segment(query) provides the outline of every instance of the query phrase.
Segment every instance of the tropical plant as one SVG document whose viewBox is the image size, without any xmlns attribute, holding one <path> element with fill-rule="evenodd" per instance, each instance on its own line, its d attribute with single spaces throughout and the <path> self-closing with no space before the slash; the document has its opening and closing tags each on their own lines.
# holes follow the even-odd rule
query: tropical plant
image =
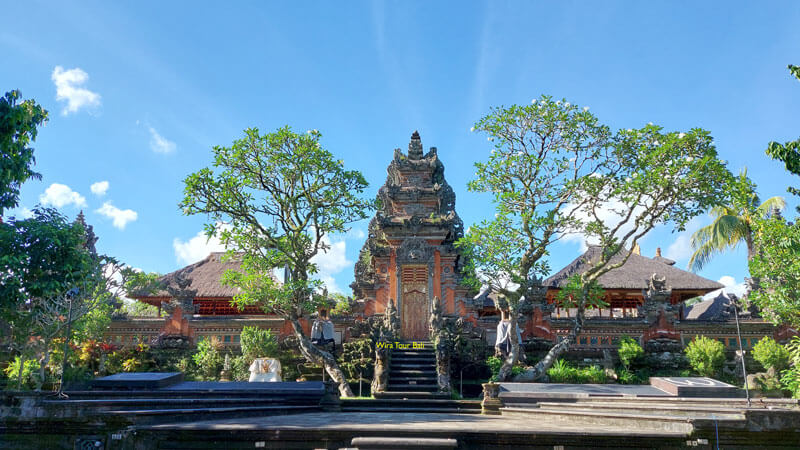
<svg viewBox="0 0 800 450">
<path fill-rule="evenodd" d="M 4 370 L 4 372 L 9 381 L 16 384 L 17 389 L 28 388 L 32 388 L 36 386 L 37 382 L 35 377 L 36 373 L 40 368 L 38 361 L 31 359 L 24 360 L 17 356 L 8 365 Z"/>
<path fill-rule="evenodd" d="M 790 367 L 782 372 L 781 373 L 781 382 L 784 388 L 792 393 L 793 398 L 800 398 L 800 336 L 794 336 L 786 347 L 790 355 Z"/>
<path fill-rule="evenodd" d="M 577 369 L 573 367 L 564 359 L 559 359 L 548 369 L 547 374 L 551 382 L 556 383 L 571 383 L 576 381 L 577 377 Z"/>
<path fill-rule="evenodd" d="M 214 381 L 218 379 L 224 361 L 224 357 L 221 353 L 218 345 L 208 338 L 204 337 L 197 344 L 197 348 L 192 358 L 198 368 L 198 370 L 204 380 L 210 381 Z"/>
<path fill-rule="evenodd" d="M 783 144 L 773 141 L 768 144 L 766 154 L 772 158 L 783 162 L 786 170 L 795 175 L 800 176 L 800 139 L 789 141 Z M 793 76 L 800 80 L 800 66 L 789 65 L 788 68 Z M 800 195 L 800 189 L 791 186 L 787 188 L 788 192 L 794 195 Z M 800 206 L 796 206 L 796 210 L 800 213 Z"/>
<path fill-rule="evenodd" d="M 691 270 L 698 271 L 704 267 L 711 259 L 715 255 L 729 249 L 733 249 L 743 242 L 746 246 L 748 263 L 755 256 L 756 248 L 754 243 L 753 228 L 755 220 L 765 218 L 784 208 L 786 204 L 782 197 L 773 197 L 761 202 L 756 192 L 756 186 L 747 176 L 747 170 L 745 169 L 726 186 L 729 191 L 729 204 L 713 207 L 709 213 L 715 218 L 711 224 L 701 228 L 694 233 L 691 238 L 691 246 L 695 250 L 690 259 L 688 265 Z"/>
<path fill-rule="evenodd" d="M 309 362 L 323 365 L 344 396 L 351 396 L 352 392 L 333 355 L 313 345 L 303 329 L 300 319 L 326 303 L 327 299 L 314 293 L 322 287 L 322 282 L 314 277 L 317 272 L 314 256 L 329 249 L 329 234 L 346 232 L 350 223 L 366 218 L 373 202 L 360 198 L 368 184 L 360 172 L 345 170 L 343 161 L 337 159 L 320 145 L 321 134 L 316 129 L 304 134 L 294 133 L 288 126 L 263 135 L 256 129 L 246 129 L 244 138 L 235 141 L 231 147 L 215 146 L 213 168 L 205 168 L 185 178 L 185 196 L 180 205 L 185 214 L 206 214 L 211 221 L 205 226 L 208 236 L 217 235 L 233 257 L 234 253 L 242 259 L 241 271 L 228 271 L 223 277 L 223 282 L 242 290 L 233 300 L 238 306 L 255 305 L 288 321 L 297 340 L 298 349 Z M 280 284 L 269 275 L 277 268 L 286 268 L 290 279 Z"/>
<path fill-rule="evenodd" d="M 725 360 L 724 346 L 720 341 L 702 336 L 698 336 L 689 343 L 684 351 L 691 366 L 694 370 L 702 376 L 711 377 L 716 376 L 719 372 Z"/>
<path fill-rule="evenodd" d="M 644 351 L 640 344 L 635 340 L 627 336 L 623 336 L 620 341 L 618 349 L 618 355 L 621 363 L 626 370 L 630 369 L 631 363 L 639 359 L 644 355 Z"/>
<path fill-rule="evenodd" d="M 753 358 L 760 363 L 764 369 L 768 369 L 773 368 L 779 372 L 789 367 L 790 355 L 789 351 L 782 345 L 778 343 L 771 337 L 764 337 L 757 342 L 753 348 Z"/>
<path fill-rule="evenodd" d="M 28 178 L 41 179 L 41 175 L 30 168 L 35 164 L 33 149 L 29 146 L 36 138 L 38 132 L 37 128 L 46 122 L 49 113 L 33 100 L 27 100 L 21 101 L 21 93 L 17 90 L 13 90 L 0 97 L 0 223 L 5 209 L 18 206 L 20 187 Z"/>
<path fill-rule="evenodd" d="M 252 363 L 253 359 L 267 357 L 274 358 L 278 356 L 279 350 L 276 337 L 270 329 L 265 329 L 257 327 L 246 326 L 241 330 L 240 341 L 242 355 Z"/>
<path fill-rule="evenodd" d="M 788 222 L 781 216 L 755 221 L 755 242 L 758 252 L 749 265 L 750 275 L 758 281 L 756 288 L 750 292 L 748 298 L 759 307 L 762 316 L 777 325 L 785 324 L 800 325 L 800 224 Z"/>
<path fill-rule="evenodd" d="M 598 277 L 625 264 L 642 238 L 656 227 L 668 223 L 682 231 L 689 220 L 721 202 L 725 195 L 724 186 L 731 175 L 718 158 L 711 136 L 703 129 L 693 129 L 687 132 L 664 132 L 661 127 L 649 124 L 639 129 L 620 130 L 613 134 L 585 109 L 544 96 L 530 105 L 495 109 L 477 123 L 475 128 L 486 132 L 495 146 L 487 162 L 476 163 L 476 179 L 469 183 L 470 190 L 491 193 L 496 207 L 495 219 L 474 225 L 459 243 L 471 264 L 465 277 L 472 286 L 484 283 L 507 299 L 512 329 L 516 327 L 520 298 L 530 302 L 543 301 L 542 277 L 549 272 L 547 257 L 552 243 L 571 234 L 580 234 L 603 250 L 586 263 L 587 269 L 571 281 L 576 312 L 569 334 L 551 348 L 544 357 L 514 380 L 531 381 L 540 377 L 576 340 L 583 328 L 586 309 L 604 300 L 595 295 Z M 512 351 L 500 371 L 499 378 L 505 381 L 517 358 L 518 344 L 512 339 Z"/>
<path fill-rule="evenodd" d="M 599 384 L 604 384 L 607 380 L 607 376 L 605 370 L 600 367 L 596 365 L 594 365 L 579 369 L 577 380 L 580 383 Z"/>
</svg>

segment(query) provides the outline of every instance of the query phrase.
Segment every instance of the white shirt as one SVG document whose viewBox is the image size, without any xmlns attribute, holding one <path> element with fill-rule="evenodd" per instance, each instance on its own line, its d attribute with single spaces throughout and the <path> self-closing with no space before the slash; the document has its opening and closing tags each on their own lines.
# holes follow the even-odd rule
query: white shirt
<svg viewBox="0 0 800 450">
<path fill-rule="evenodd" d="M 511 325 L 509 320 L 501 320 L 498 324 L 497 329 L 495 346 L 499 346 L 504 344 L 508 341 L 511 330 Z M 519 326 L 517 326 L 517 334 L 518 342 L 522 343 L 521 332 Z"/>
<path fill-rule="evenodd" d="M 333 323 L 329 320 L 315 320 L 312 326 L 311 335 L 311 339 L 334 339 L 334 328 Z"/>
</svg>

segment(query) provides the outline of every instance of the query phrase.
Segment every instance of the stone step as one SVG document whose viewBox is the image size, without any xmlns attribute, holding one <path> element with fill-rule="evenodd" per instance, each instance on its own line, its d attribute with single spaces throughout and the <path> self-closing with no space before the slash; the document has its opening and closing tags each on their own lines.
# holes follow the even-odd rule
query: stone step
<svg viewBox="0 0 800 450">
<path fill-rule="evenodd" d="M 438 390 L 438 384 L 387 384 L 387 390 L 394 391 L 434 391 Z"/>
<path fill-rule="evenodd" d="M 308 404 L 308 399 L 299 399 L 295 401 L 291 399 L 263 397 L 253 397 L 249 398 L 243 397 L 227 398 L 203 397 L 201 398 L 106 398 L 84 399 L 46 400 L 42 402 L 51 405 L 64 405 L 90 407 L 114 407 L 135 408 L 141 406 L 167 406 L 173 408 L 180 406 L 191 407 L 233 405 L 237 406 L 287 404 L 295 403 Z"/>
<path fill-rule="evenodd" d="M 415 382 L 415 384 L 428 384 L 426 383 L 419 383 L 423 381 L 428 381 L 436 385 L 437 380 L 437 376 L 421 376 L 415 377 L 395 375 L 391 374 L 388 379 L 390 384 L 404 384 L 412 382 Z"/>
<path fill-rule="evenodd" d="M 481 414 L 481 409 L 464 409 L 448 407 L 439 408 L 421 407 L 390 407 L 377 406 L 373 407 L 361 407 L 357 408 L 347 407 L 342 407 L 341 412 L 394 412 L 401 413 L 405 412 L 422 413 L 461 414 Z"/>
<path fill-rule="evenodd" d="M 431 362 L 432 363 L 408 363 L 402 362 L 398 363 L 392 362 L 390 368 L 393 369 L 409 369 L 424 370 L 426 369 L 431 370 L 435 370 L 435 363 Z"/>
<path fill-rule="evenodd" d="M 534 422 L 567 424 L 572 427 L 578 427 L 586 425 L 612 426 L 635 429 L 643 431 L 656 431 L 686 433 L 692 432 L 696 421 L 684 416 L 659 415 L 652 412 L 646 414 L 580 409 L 571 410 L 558 408 L 529 408 L 505 407 L 500 409 L 502 415 L 514 417 L 524 417 Z M 742 413 L 741 417 L 718 417 L 716 421 L 746 424 L 746 419 Z"/>
<path fill-rule="evenodd" d="M 375 393 L 372 395 L 377 399 L 450 399 L 450 395 L 446 393 L 418 391 L 389 391 L 385 392 Z"/>
<path fill-rule="evenodd" d="M 411 350 L 392 350 L 392 356 L 394 357 L 400 355 L 405 355 L 424 356 L 428 357 L 429 356 L 435 356 L 435 351 L 432 349 L 415 349 Z"/>
<path fill-rule="evenodd" d="M 390 375 L 407 376 L 419 376 L 436 377 L 436 373 L 435 369 L 426 370 L 416 369 L 399 369 L 395 368 L 390 371 Z"/>
<path fill-rule="evenodd" d="M 628 413 L 647 414 L 710 418 L 715 417 L 727 417 L 734 418 L 741 417 L 744 412 L 744 408 L 707 405 L 652 405 L 639 403 L 633 401 L 629 403 L 613 402 L 593 402 L 589 403 L 579 402 L 538 402 L 538 408 L 570 410 L 585 410 L 618 413 Z"/>
<path fill-rule="evenodd" d="M 391 360 L 391 366 L 401 365 L 435 365 L 436 362 L 435 359 L 415 358 L 406 358 L 400 359 L 396 358 Z"/>
<path fill-rule="evenodd" d="M 320 406 L 281 405 L 272 405 L 268 406 L 250 406 L 206 408 L 180 408 L 158 409 L 125 409 L 104 411 L 105 414 L 128 416 L 142 416 L 169 415 L 180 416 L 190 414 L 209 414 L 239 412 L 263 412 L 274 411 L 297 412 L 313 412 L 320 411 Z"/>
<path fill-rule="evenodd" d="M 456 400 L 452 399 L 408 398 L 357 399 L 343 398 L 341 402 L 342 407 L 374 407 L 378 406 L 382 407 L 387 406 L 397 407 L 401 406 L 418 407 L 426 406 L 437 407 L 447 407 L 465 409 L 481 409 L 481 402 L 478 400 Z"/>
<path fill-rule="evenodd" d="M 351 441 L 351 445 L 354 449 L 361 450 L 417 449 L 441 450 L 450 449 L 456 449 L 458 446 L 458 440 L 451 438 L 439 438 L 401 437 L 354 437 Z"/>
</svg>

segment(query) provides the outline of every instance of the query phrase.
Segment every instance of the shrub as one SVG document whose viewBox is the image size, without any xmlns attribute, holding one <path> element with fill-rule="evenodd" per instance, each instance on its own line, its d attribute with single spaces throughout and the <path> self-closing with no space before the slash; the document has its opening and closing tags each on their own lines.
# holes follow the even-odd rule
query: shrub
<svg viewBox="0 0 800 450">
<path fill-rule="evenodd" d="M 594 365 L 578 370 L 577 373 L 577 383 L 584 383 L 601 384 L 606 382 L 607 378 L 605 371 L 598 366 Z"/>
<path fill-rule="evenodd" d="M 791 341 L 786 347 L 789 353 L 789 357 L 791 366 L 787 369 L 781 372 L 781 383 L 785 389 L 791 392 L 793 398 L 800 398 L 800 337 L 794 336 Z"/>
<path fill-rule="evenodd" d="M 550 368 L 546 371 L 551 383 L 571 383 L 577 380 L 578 374 L 578 370 L 570 365 L 567 361 L 560 359 Z"/>
<path fill-rule="evenodd" d="M 617 372 L 618 382 L 621 384 L 638 384 L 639 380 L 634 373 L 627 369 L 623 368 Z"/>
<path fill-rule="evenodd" d="M 720 341 L 703 336 L 699 336 L 690 342 L 686 348 L 685 353 L 693 369 L 702 376 L 711 377 L 715 376 L 721 368 L 725 359 L 724 350 L 724 346 Z"/>
<path fill-rule="evenodd" d="M 789 359 L 790 355 L 788 350 L 783 346 L 778 343 L 771 337 L 764 337 L 756 343 L 753 349 L 753 358 L 757 361 L 767 370 L 772 367 L 779 372 L 785 369 L 789 366 Z"/>
<path fill-rule="evenodd" d="M 492 375 L 491 378 L 492 382 L 497 380 L 497 376 L 501 367 L 503 363 L 502 359 L 496 356 L 491 356 L 487 358 L 486 363 Z"/>
<path fill-rule="evenodd" d="M 36 381 L 35 376 L 40 368 L 39 362 L 33 359 L 25 359 L 22 369 L 22 389 L 36 387 Z M 8 389 L 17 389 L 19 377 L 20 362 L 20 357 L 16 356 L 14 360 L 4 369 L 4 371 L 8 379 Z"/>
<path fill-rule="evenodd" d="M 212 381 L 217 379 L 222 367 L 224 361 L 224 357 L 220 353 L 215 343 L 206 338 L 202 338 L 197 345 L 197 352 L 191 357 L 198 367 L 198 371 L 201 377 L 207 381 Z"/>
<path fill-rule="evenodd" d="M 632 362 L 641 358 L 644 354 L 644 350 L 638 342 L 630 337 L 624 336 L 621 340 L 618 349 L 618 353 L 620 361 L 625 369 L 629 369 Z"/>
<path fill-rule="evenodd" d="M 242 354 L 252 362 L 253 359 L 266 357 L 273 358 L 277 357 L 279 353 L 277 339 L 269 329 L 264 329 L 257 327 L 244 326 L 240 336 L 240 341 Z"/>
<path fill-rule="evenodd" d="M 371 379 L 373 375 L 374 367 L 375 362 L 373 356 L 372 342 L 370 338 L 362 338 L 346 342 L 342 346 L 342 353 L 339 359 L 339 364 L 347 379 L 351 382 L 358 381 L 359 375 L 364 379 Z"/>
</svg>

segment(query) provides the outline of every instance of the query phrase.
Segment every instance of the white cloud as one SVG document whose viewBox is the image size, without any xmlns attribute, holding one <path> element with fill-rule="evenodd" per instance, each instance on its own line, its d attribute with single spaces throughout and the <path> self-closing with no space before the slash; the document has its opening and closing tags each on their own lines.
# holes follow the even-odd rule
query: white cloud
<svg viewBox="0 0 800 450">
<path fill-rule="evenodd" d="M 33 217 L 34 215 L 33 211 L 29 209 L 26 207 L 22 207 L 19 213 L 19 217 L 23 219 L 28 219 Z"/>
<path fill-rule="evenodd" d="M 102 207 L 96 210 L 96 212 L 108 218 L 112 219 L 113 226 L 121 230 L 125 228 L 128 223 L 137 220 L 138 216 L 138 213 L 130 209 L 122 210 L 112 205 L 111 202 L 105 202 Z"/>
<path fill-rule="evenodd" d="M 353 227 L 345 234 L 346 239 L 362 240 L 366 238 L 366 234 L 361 228 Z"/>
<path fill-rule="evenodd" d="M 86 199 L 66 185 L 57 183 L 52 183 L 45 191 L 45 193 L 40 195 L 39 199 L 41 204 L 46 205 L 52 205 L 58 208 L 71 204 L 80 207 L 86 207 Z"/>
<path fill-rule="evenodd" d="M 92 193 L 98 196 L 102 196 L 106 194 L 106 193 L 109 188 L 109 181 L 100 181 L 94 183 L 89 187 Z"/>
<path fill-rule="evenodd" d="M 688 262 L 689 259 L 694 252 L 691 246 L 691 235 L 693 234 L 707 223 L 709 217 L 706 215 L 694 217 L 686 225 L 686 231 L 679 234 L 676 239 L 667 249 L 665 253 L 665 257 L 681 263 L 685 261 Z"/>
<path fill-rule="evenodd" d="M 329 292 L 343 292 L 336 282 L 334 276 L 346 268 L 352 267 L 353 262 L 347 259 L 346 254 L 346 244 L 345 240 L 340 240 L 333 242 L 325 235 L 322 242 L 329 247 L 326 252 L 320 251 L 311 261 L 317 265 L 318 271 L 316 275 L 326 286 Z"/>
<path fill-rule="evenodd" d="M 724 275 L 717 281 L 725 286 L 724 288 L 707 293 L 702 297 L 705 299 L 715 298 L 720 292 L 721 290 L 728 294 L 733 294 L 740 298 L 744 297 L 746 290 L 746 283 L 744 282 L 737 283 L 735 277 L 728 275 Z"/>
<path fill-rule="evenodd" d="M 151 135 L 150 146 L 151 150 L 157 153 L 167 154 L 173 152 L 176 148 L 176 144 L 160 135 L 151 125 L 148 128 Z"/>
<path fill-rule="evenodd" d="M 51 78 L 56 87 L 56 99 L 59 101 L 66 101 L 67 104 L 62 111 L 63 115 L 76 112 L 82 108 L 87 107 L 95 107 L 100 105 L 100 95 L 81 86 L 89 80 L 88 74 L 79 68 L 65 70 L 60 66 L 56 66 L 52 73 Z"/>
<path fill-rule="evenodd" d="M 622 221 L 624 216 L 627 212 L 625 204 L 617 200 L 613 200 L 602 205 L 597 211 L 597 216 L 606 226 L 610 228 Z M 571 232 L 563 234 L 562 242 L 576 242 L 580 243 L 580 252 L 583 253 L 588 249 L 588 245 L 599 245 L 599 239 L 595 236 L 588 236 L 580 232 Z M 584 223 L 588 223 L 595 219 L 584 209 L 580 209 L 574 213 L 574 217 Z M 633 228 L 633 219 L 630 222 L 623 225 L 617 233 L 617 236 L 622 236 Z M 637 206 L 634 210 L 634 217 L 641 212 L 643 208 Z M 570 212 L 575 206 L 571 204 L 565 207 L 564 212 Z"/>
<path fill-rule="evenodd" d="M 205 232 L 201 231 L 187 241 L 183 241 L 179 238 L 174 238 L 173 243 L 176 259 L 179 264 L 189 265 L 205 258 L 212 252 L 222 252 L 226 250 L 215 235 L 208 240 Z"/>
<path fill-rule="evenodd" d="M 665 253 L 666 258 L 676 261 L 684 261 L 689 259 L 693 253 L 690 238 L 687 233 L 681 233 L 671 245 L 667 249 Z"/>
</svg>

